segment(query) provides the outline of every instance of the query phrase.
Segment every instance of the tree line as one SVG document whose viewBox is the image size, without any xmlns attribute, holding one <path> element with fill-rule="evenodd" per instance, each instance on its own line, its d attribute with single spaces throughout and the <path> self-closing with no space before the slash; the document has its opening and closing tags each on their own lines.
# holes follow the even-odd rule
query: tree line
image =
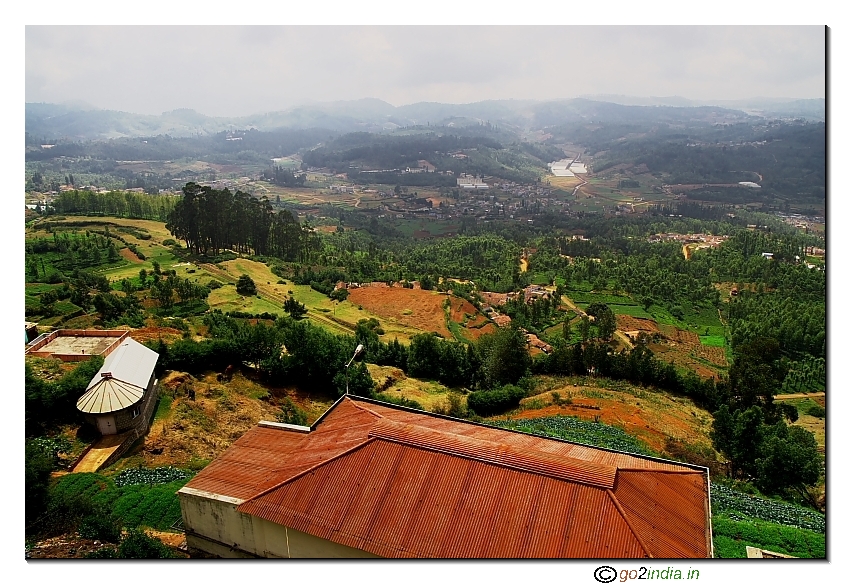
<svg viewBox="0 0 850 583">
<path fill-rule="evenodd" d="M 311 229 L 302 226 L 288 209 L 276 213 L 267 198 L 259 200 L 241 191 L 232 192 L 228 189 L 219 190 L 189 182 L 182 190 L 183 195 L 169 215 L 166 226 L 172 235 L 184 241 L 192 252 L 205 255 L 216 254 L 221 250 L 232 250 L 238 252 L 277 257 L 290 261 L 306 261 L 310 250 L 316 248 L 317 240 Z"/>
</svg>

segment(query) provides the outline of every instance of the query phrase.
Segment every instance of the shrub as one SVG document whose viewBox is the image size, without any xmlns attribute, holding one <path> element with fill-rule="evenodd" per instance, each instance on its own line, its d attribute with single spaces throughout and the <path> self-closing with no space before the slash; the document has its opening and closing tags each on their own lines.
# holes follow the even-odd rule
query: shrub
<svg viewBox="0 0 850 583">
<path fill-rule="evenodd" d="M 132 530 L 120 545 L 117 554 L 117 558 L 124 559 L 149 559 L 174 558 L 174 553 L 164 544 L 159 540 L 139 530 Z"/>
<path fill-rule="evenodd" d="M 109 547 L 103 547 L 96 550 L 85 554 L 82 558 L 89 559 L 115 559 L 119 558 L 116 549 Z"/>
<path fill-rule="evenodd" d="M 219 281 L 215 280 L 210 280 L 206 285 L 210 290 L 214 290 L 222 287 L 222 285 Z"/>
<path fill-rule="evenodd" d="M 810 406 L 807 412 L 807 414 L 821 419 L 825 417 L 825 409 L 817 404 L 813 404 L 815 405 Z"/>
<path fill-rule="evenodd" d="M 239 278 L 236 284 L 236 291 L 241 295 L 247 295 L 245 296 L 255 295 L 257 292 L 255 283 L 251 277 L 246 274 L 242 274 Z"/>
<path fill-rule="evenodd" d="M 397 405 L 419 410 L 423 410 L 424 409 L 420 403 L 414 400 L 401 396 L 395 396 L 384 393 L 379 393 L 374 396 L 376 400 Z"/>
<path fill-rule="evenodd" d="M 525 392 L 518 387 L 511 385 L 507 385 L 500 389 L 485 391 L 476 391 L 471 393 L 467 400 L 468 408 L 476 414 L 484 417 L 498 414 L 517 407 L 520 400 L 525 396 Z"/>
<path fill-rule="evenodd" d="M 307 417 L 306 413 L 295 405 L 289 397 L 285 397 L 281 405 L 281 413 L 278 414 L 277 419 L 280 422 L 294 425 L 305 426 L 307 423 Z"/>
<path fill-rule="evenodd" d="M 120 542 L 122 530 L 120 521 L 101 512 L 97 512 L 85 517 L 81 522 L 78 531 L 80 536 L 87 539 L 107 541 L 116 543 Z"/>
</svg>

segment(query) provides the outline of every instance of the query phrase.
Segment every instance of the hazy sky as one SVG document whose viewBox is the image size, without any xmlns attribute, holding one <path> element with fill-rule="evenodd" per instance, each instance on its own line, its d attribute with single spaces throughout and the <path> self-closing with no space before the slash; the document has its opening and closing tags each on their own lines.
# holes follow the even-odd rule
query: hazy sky
<svg viewBox="0 0 850 583">
<path fill-rule="evenodd" d="M 603 93 L 642 96 L 680 96 L 692 99 L 739 99 L 759 96 L 806 98 L 825 97 L 825 32 L 821 26 L 725 26 L 605 27 L 601 26 L 371 27 L 227 27 L 27 26 L 25 34 L 26 102 L 61 102 L 81 100 L 100 108 L 152 114 L 184 107 L 214 116 L 236 116 L 284 109 L 310 101 L 330 101 L 375 97 L 396 105 L 425 101 L 464 103 L 489 99 L 551 99 Z"/>
</svg>

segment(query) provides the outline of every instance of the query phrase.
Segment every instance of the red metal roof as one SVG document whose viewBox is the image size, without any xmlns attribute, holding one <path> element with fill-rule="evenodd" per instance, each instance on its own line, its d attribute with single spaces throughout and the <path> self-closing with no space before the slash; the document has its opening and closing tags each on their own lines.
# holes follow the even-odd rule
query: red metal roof
<svg viewBox="0 0 850 583">
<path fill-rule="evenodd" d="M 357 398 L 343 398 L 305 434 L 260 427 L 251 430 L 186 485 L 194 489 L 245 500 L 238 510 L 325 539 L 387 557 L 652 557 L 661 558 L 708 557 L 711 553 L 707 474 L 694 467 L 533 436 L 379 404 Z"/>
</svg>

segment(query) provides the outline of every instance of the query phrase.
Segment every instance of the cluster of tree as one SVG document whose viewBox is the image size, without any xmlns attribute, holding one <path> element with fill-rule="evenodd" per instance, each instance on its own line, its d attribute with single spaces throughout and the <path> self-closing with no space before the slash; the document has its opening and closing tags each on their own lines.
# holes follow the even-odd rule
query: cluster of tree
<svg viewBox="0 0 850 583">
<path fill-rule="evenodd" d="M 303 187 L 306 182 L 307 177 L 305 173 L 299 173 L 297 174 L 291 170 L 275 165 L 273 169 L 265 171 L 263 174 L 263 178 L 270 181 L 279 186 Z"/>
<path fill-rule="evenodd" d="M 70 273 L 79 268 L 90 268 L 119 261 L 120 257 L 113 241 L 106 237 L 86 231 L 82 233 L 54 232 L 52 239 L 43 237 L 28 241 L 25 247 L 25 258 L 27 278 L 30 282 L 42 281 L 47 282 L 53 272 Z"/>
<path fill-rule="evenodd" d="M 566 313 L 559 310 L 561 303 L 560 294 L 550 297 L 534 298 L 527 302 L 521 292 L 518 297 L 508 299 L 504 305 L 499 307 L 499 311 L 509 316 L 516 325 L 539 335 L 544 329 L 554 325 L 566 318 Z"/>
<path fill-rule="evenodd" d="M 165 221 L 172 211 L 177 200 L 174 195 L 115 191 L 100 193 L 90 190 L 72 190 L 60 192 L 53 202 L 48 213 L 79 215 L 104 215 L 129 218 Z"/>
<path fill-rule="evenodd" d="M 41 378 L 34 373 L 29 363 L 25 363 L 25 431 L 28 436 L 38 436 L 60 424 L 81 420 L 81 415 L 76 408 L 76 401 L 85 391 L 88 384 L 103 364 L 103 359 L 97 355 L 88 360 L 84 361 L 55 381 L 48 381 Z"/>
<path fill-rule="evenodd" d="M 309 249 L 314 248 L 317 241 L 311 229 L 303 227 L 288 210 L 275 213 L 270 202 L 265 198 L 259 200 L 241 191 L 232 194 L 228 189 L 218 190 L 189 183 L 183 189 L 183 197 L 178 201 L 170 215 L 166 226 L 175 237 L 182 239 L 193 252 L 200 254 L 216 254 L 219 250 L 228 249 L 240 252 L 279 257 L 289 261 L 298 260 L 307 261 Z"/>
<path fill-rule="evenodd" d="M 450 386 L 488 390 L 515 383 L 527 373 L 531 364 L 523 332 L 513 327 L 484 337 L 477 345 L 465 345 L 440 339 L 432 334 L 414 335 L 408 348 L 395 340 L 386 344 L 378 338 L 382 331 L 376 321 L 363 320 L 357 324 L 354 336 L 337 336 L 303 321 L 288 317 L 278 318 L 272 323 L 252 323 L 214 311 L 204 319 L 212 339 L 199 342 L 184 339 L 167 346 L 159 342 L 150 347 L 160 352 L 161 367 L 196 372 L 210 368 L 219 369 L 223 363 L 251 362 L 274 382 L 294 383 L 314 390 L 318 387 L 340 395 L 345 389 L 345 365 L 358 343 L 365 346 L 365 360 L 376 364 L 399 367 L 413 377 L 438 380 Z M 347 374 L 351 392 L 368 396 L 372 393 L 372 381 L 365 367 L 353 365 Z"/>
<path fill-rule="evenodd" d="M 714 413 L 712 437 L 715 448 L 730 460 L 732 476 L 752 480 L 763 492 L 780 493 L 792 488 L 808 497 L 806 486 L 815 484 L 819 478 L 823 462 L 814 437 L 810 432 L 798 426 L 788 426 L 785 419 L 797 420 L 797 409 L 789 405 L 777 405 L 773 399 L 788 372 L 788 363 L 782 358 L 779 345 L 774 339 L 762 338 L 738 347 L 736 357 L 730 370 L 728 384 L 729 396 Z"/>
</svg>

